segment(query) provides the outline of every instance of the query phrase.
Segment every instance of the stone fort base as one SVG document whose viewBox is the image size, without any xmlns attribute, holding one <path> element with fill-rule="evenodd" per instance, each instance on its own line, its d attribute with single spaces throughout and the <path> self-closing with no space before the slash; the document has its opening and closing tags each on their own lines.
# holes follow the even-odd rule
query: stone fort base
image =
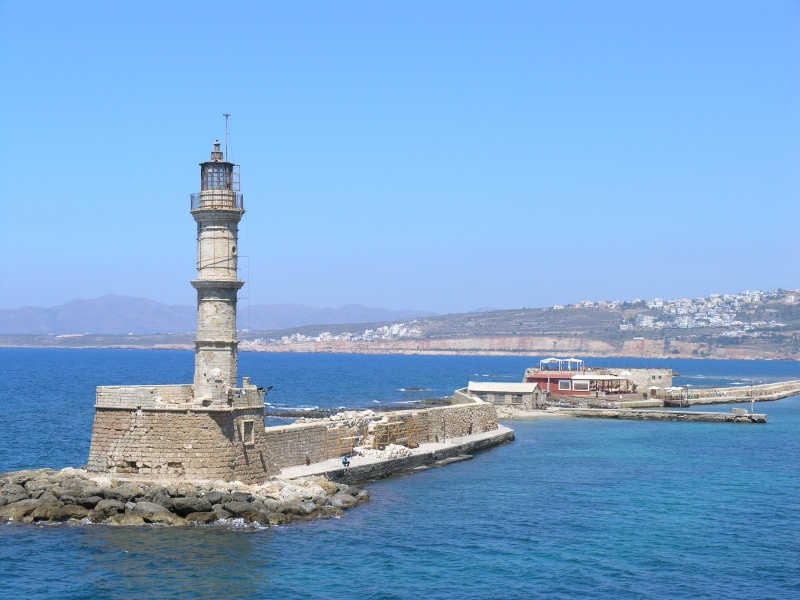
<svg viewBox="0 0 800 600">
<path fill-rule="evenodd" d="M 124 387 L 99 387 L 87 470 L 94 473 L 133 477 L 139 476 L 151 479 L 219 480 L 256 484 L 266 481 L 272 472 L 266 444 L 263 414 L 263 397 L 255 388 L 232 390 L 230 406 L 199 406 L 192 399 L 191 386 Z"/>
</svg>

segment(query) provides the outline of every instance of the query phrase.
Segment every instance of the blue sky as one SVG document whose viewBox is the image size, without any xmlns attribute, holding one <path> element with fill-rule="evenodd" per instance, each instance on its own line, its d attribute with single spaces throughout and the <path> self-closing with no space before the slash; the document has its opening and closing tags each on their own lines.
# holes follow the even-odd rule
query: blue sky
<svg viewBox="0 0 800 600">
<path fill-rule="evenodd" d="M 332 307 L 350 303 L 459 313 L 481 307 L 535 307 L 590 299 L 677 298 L 753 289 L 800 288 L 800 3 L 787 1 L 564 2 L 460 1 L 60 2 L 0 0 L 0 123 L 2 127 L 0 211 L 0 307 L 45 306 L 112 293 L 146 297 L 170 304 L 194 304 L 195 224 L 189 212 L 189 194 L 199 190 L 199 162 L 207 159 L 215 138 L 224 139 L 224 112 L 231 113 L 231 159 L 241 164 L 246 210 L 240 237 L 243 296 L 252 304 L 297 303 Z"/>
</svg>

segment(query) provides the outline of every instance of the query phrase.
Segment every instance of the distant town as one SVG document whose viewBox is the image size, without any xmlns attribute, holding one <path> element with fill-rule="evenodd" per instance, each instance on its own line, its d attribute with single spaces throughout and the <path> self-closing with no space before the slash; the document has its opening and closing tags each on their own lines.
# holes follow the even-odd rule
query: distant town
<svg viewBox="0 0 800 600">
<path fill-rule="evenodd" d="M 613 311 L 622 316 L 617 328 L 622 332 L 724 328 L 720 335 L 731 338 L 742 337 L 758 338 L 766 332 L 786 327 L 786 323 L 776 318 L 767 320 L 763 318 L 764 308 L 770 303 L 780 303 L 790 307 L 800 305 L 800 290 L 788 290 L 781 289 L 774 291 L 747 290 L 736 294 L 711 294 L 707 297 L 688 299 L 666 300 L 660 299 L 623 301 L 587 300 L 567 305 L 557 304 L 549 308 L 538 309 L 543 312 L 577 309 Z M 437 322 L 438 318 L 423 318 L 401 323 L 389 323 L 371 327 L 359 332 L 348 331 L 309 333 L 296 332 L 278 337 L 261 337 L 243 340 L 240 344 L 244 349 L 249 347 L 278 346 L 326 342 L 367 342 L 428 337 L 436 327 L 426 326 Z M 751 312 L 761 317 L 750 320 L 743 320 L 742 315 Z M 506 313 L 514 311 L 494 311 Z"/>
<path fill-rule="evenodd" d="M 270 346 L 295 344 L 313 342 L 329 342 L 333 341 L 354 342 L 368 342 L 376 340 L 385 340 L 422 337 L 424 331 L 415 325 L 410 326 L 405 323 L 395 323 L 381 326 L 374 329 L 366 329 L 360 333 L 343 332 L 335 334 L 326 331 L 313 336 L 297 333 L 283 336 L 279 339 L 269 338 L 258 338 L 251 340 L 244 340 L 240 342 L 240 347 L 245 348 L 249 346 L 261 346 L 266 345 Z"/>
<path fill-rule="evenodd" d="M 753 290 L 748 290 L 737 294 L 712 294 L 706 298 L 684 299 L 665 301 L 660 298 L 649 300 L 635 300 L 629 303 L 599 302 L 600 306 L 611 308 L 644 307 L 651 310 L 661 311 L 663 318 L 647 314 L 637 313 L 631 323 L 625 320 L 618 326 L 621 331 L 641 329 L 687 329 L 713 327 L 717 328 L 722 327 L 731 329 L 721 335 L 732 337 L 744 336 L 759 337 L 760 333 L 759 329 L 772 329 L 786 326 L 786 324 L 775 320 L 755 320 L 747 322 L 737 319 L 737 315 L 746 307 L 753 308 L 771 301 L 779 301 L 789 305 L 797 305 L 800 292 L 795 290 L 782 290 L 765 292 Z M 586 301 L 574 306 L 588 308 L 596 304 L 591 301 Z M 556 304 L 553 309 L 565 308 Z"/>
<path fill-rule="evenodd" d="M 239 348 L 244 351 L 267 352 L 314 352 L 384 354 L 462 354 L 605 357 L 772 359 L 800 359 L 800 290 L 779 289 L 775 291 L 746 290 L 737 294 L 711 294 L 704 298 L 665 300 L 659 298 L 627 301 L 587 300 L 572 304 L 547 307 L 481 311 L 440 315 L 377 314 L 370 308 L 371 321 L 340 320 L 258 329 L 238 328 Z M 59 334 L 54 334 L 50 312 L 35 320 L 25 310 L 10 311 L 19 330 L 36 322 L 45 333 L 17 333 L 0 335 L 0 347 L 65 347 L 194 349 L 193 317 L 190 309 L 186 315 L 170 307 L 147 301 L 106 296 L 85 307 L 93 309 Z M 75 333 L 92 331 L 101 320 L 117 330 L 132 332 L 124 315 L 147 315 L 163 331 L 182 331 L 178 333 Z M 58 310 L 74 316 L 83 315 L 72 307 L 71 311 Z M 124 308 L 137 305 L 137 311 Z"/>
</svg>

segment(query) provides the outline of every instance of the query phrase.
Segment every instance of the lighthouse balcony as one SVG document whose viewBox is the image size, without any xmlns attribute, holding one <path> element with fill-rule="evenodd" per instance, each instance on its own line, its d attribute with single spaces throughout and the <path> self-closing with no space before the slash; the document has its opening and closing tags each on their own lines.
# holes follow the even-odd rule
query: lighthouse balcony
<svg viewBox="0 0 800 600">
<path fill-rule="evenodd" d="M 199 193 L 191 194 L 191 210 L 221 209 L 224 210 L 244 210 L 243 193 L 226 190 L 207 190 Z"/>
</svg>

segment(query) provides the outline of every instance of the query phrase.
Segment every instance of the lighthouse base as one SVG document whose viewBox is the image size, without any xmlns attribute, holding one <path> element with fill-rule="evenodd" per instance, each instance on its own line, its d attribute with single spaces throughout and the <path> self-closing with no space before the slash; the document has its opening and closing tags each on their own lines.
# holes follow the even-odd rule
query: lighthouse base
<svg viewBox="0 0 800 600">
<path fill-rule="evenodd" d="M 264 393 L 254 387 L 230 388 L 228 405 L 203 406 L 202 400 L 195 401 L 193 385 L 162 386 L 98 387 L 96 409 L 87 469 L 92 472 L 123 476 L 142 476 L 151 479 L 180 479 L 238 481 L 250 484 L 263 483 L 276 469 L 271 469 L 265 436 L 263 407 Z"/>
</svg>

